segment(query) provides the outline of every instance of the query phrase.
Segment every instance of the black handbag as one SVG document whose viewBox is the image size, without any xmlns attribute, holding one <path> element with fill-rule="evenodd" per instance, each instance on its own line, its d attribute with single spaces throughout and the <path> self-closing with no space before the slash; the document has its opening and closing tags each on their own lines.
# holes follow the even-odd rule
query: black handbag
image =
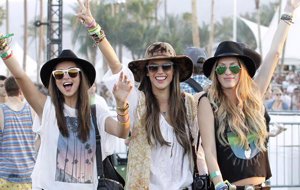
<svg viewBox="0 0 300 190">
<path fill-rule="evenodd" d="M 98 185 L 97 190 L 124 190 L 125 181 L 124 180 L 120 174 L 116 171 L 113 165 L 108 157 L 106 158 L 102 161 L 101 142 L 101 138 L 98 129 L 96 119 L 96 109 L 94 104 L 91 108 L 92 115 L 92 119 L 94 124 L 96 136 L 96 151 L 97 171 Z"/>
</svg>

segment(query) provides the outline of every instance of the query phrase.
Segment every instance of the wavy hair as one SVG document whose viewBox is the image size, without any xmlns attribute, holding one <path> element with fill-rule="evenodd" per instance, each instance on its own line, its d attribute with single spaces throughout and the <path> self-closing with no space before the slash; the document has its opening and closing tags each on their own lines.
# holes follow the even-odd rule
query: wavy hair
<svg viewBox="0 0 300 190">
<path fill-rule="evenodd" d="M 249 148 L 249 144 L 247 138 L 247 134 L 254 134 L 256 138 L 255 143 L 259 150 L 266 150 L 265 142 L 268 135 L 264 113 L 263 102 L 259 93 L 257 87 L 250 76 L 249 76 L 242 60 L 238 59 L 241 68 L 239 81 L 236 87 L 236 95 L 238 102 L 237 106 L 231 101 L 227 97 L 224 93 L 215 73 L 216 72 L 211 73 L 212 86 L 208 89 L 208 97 L 213 107 L 215 118 L 218 125 L 217 134 L 217 138 L 222 145 L 228 145 L 225 134 L 228 129 L 239 137 L 240 141 L 239 145 L 245 148 Z M 217 60 L 212 70 L 215 71 L 216 66 L 219 60 Z"/>
<path fill-rule="evenodd" d="M 187 112 L 185 106 L 185 100 L 181 93 L 180 89 L 179 76 L 179 72 L 177 68 L 176 70 L 176 66 L 174 63 L 173 68 L 174 73 L 172 82 L 170 84 L 170 91 L 169 104 L 170 106 L 169 113 L 171 125 L 174 129 L 175 134 L 177 139 L 179 143 L 184 149 L 186 154 L 191 152 L 190 141 L 186 131 L 186 127 L 189 123 L 187 117 Z M 154 145 L 158 143 L 162 146 L 165 145 L 170 147 L 170 142 L 167 142 L 163 137 L 161 133 L 159 121 L 160 115 L 160 109 L 158 101 L 154 94 L 153 94 L 151 81 L 148 76 L 146 76 L 147 71 L 145 66 L 145 70 L 142 73 L 142 80 L 138 90 L 144 91 L 146 102 L 146 112 L 143 118 L 145 125 L 147 136 L 147 141 L 150 145 Z"/>
<path fill-rule="evenodd" d="M 81 77 L 80 84 L 78 90 L 78 97 L 76 105 L 76 109 L 78 120 L 78 137 L 82 142 L 86 142 L 87 141 L 89 137 L 89 133 L 91 126 L 91 114 L 89 102 L 89 97 L 88 93 L 89 85 L 88 80 L 85 74 L 81 69 L 79 77 L 80 76 Z M 54 77 L 51 74 L 49 85 L 49 94 L 54 105 L 57 120 L 57 124 L 59 128 L 60 133 L 65 137 L 69 137 L 69 132 L 66 124 L 66 120 L 63 113 L 65 98 L 64 100 L 64 96 L 60 91 L 56 85 Z M 76 66 L 80 68 L 78 65 Z"/>
</svg>

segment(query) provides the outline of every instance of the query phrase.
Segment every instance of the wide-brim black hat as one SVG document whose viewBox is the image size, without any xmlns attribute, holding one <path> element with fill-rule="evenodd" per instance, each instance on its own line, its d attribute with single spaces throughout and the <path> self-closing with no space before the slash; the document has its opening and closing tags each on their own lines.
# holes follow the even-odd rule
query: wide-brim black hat
<svg viewBox="0 0 300 190">
<path fill-rule="evenodd" d="M 48 88 L 51 75 L 52 75 L 52 71 L 53 71 L 57 64 L 66 61 L 73 61 L 79 68 L 80 66 L 81 71 L 84 72 L 84 73 L 88 80 L 90 86 L 94 83 L 96 75 L 96 72 L 94 66 L 89 62 L 83 59 L 78 58 L 73 51 L 66 49 L 68 50 L 63 50 L 58 57 L 50 60 L 45 63 L 42 67 L 40 71 L 40 74 L 41 80 L 43 84 L 46 88 Z"/>
<path fill-rule="evenodd" d="M 244 53 L 243 48 L 239 43 L 231 41 L 224 41 L 219 44 L 213 57 L 210 58 L 205 61 L 203 67 L 203 72 L 206 77 L 209 77 L 211 74 L 213 66 L 215 65 L 217 60 L 223 57 L 236 57 L 242 60 L 246 68 L 248 73 L 251 78 L 255 75 L 256 70 L 256 66 L 253 59 Z"/>
<path fill-rule="evenodd" d="M 141 82 L 142 78 L 141 79 L 142 73 L 146 71 L 145 70 L 146 66 L 150 60 L 164 60 L 164 59 L 172 61 L 176 67 L 179 71 L 179 79 L 181 83 L 189 78 L 190 78 L 193 72 L 193 65 L 192 60 L 188 57 L 184 55 L 176 55 L 176 53 L 174 49 L 169 43 L 163 42 L 156 42 L 152 44 L 146 49 L 145 56 L 145 58 L 133 61 L 131 61 L 128 65 L 129 69 L 131 70 L 134 75 L 135 81 L 140 82 Z"/>
</svg>

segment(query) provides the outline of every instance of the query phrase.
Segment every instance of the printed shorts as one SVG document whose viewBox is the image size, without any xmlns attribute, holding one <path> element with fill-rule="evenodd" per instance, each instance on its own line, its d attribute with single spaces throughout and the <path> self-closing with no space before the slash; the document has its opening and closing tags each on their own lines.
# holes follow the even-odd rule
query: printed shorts
<svg viewBox="0 0 300 190">
<path fill-rule="evenodd" d="M 31 190 L 32 188 L 32 184 L 30 183 L 18 183 L 10 182 L 6 180 L 0 178 L 0 190 Z"/>
</svg>

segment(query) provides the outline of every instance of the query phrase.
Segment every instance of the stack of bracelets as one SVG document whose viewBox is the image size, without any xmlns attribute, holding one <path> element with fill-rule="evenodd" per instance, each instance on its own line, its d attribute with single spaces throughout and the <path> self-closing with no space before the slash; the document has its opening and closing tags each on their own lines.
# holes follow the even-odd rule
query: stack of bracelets
<svg viewBox="0 0 300 190">
<path fill-rule="evenodd" d="M 9 48 L 8 43 L 6 39 L 2 39 L 4 40 L 0 42 L 0 58 L 1 56 L 2 60 L 5 60 L 9 59 L 12 55 L 12 50 Z"/>
<path fill-rule="evenodd" d="M 236 186 L 231 184 L 226 180 L 221 182 L 220 182 L 215 185 L 215 190 L 232 190 L 236 189 Z M 215 171 L 210 174 L 210 178 L 211 180 L 219 176 L 221 176 L 221 172 L 219 171 Z"/>
<path fill-rule="evenodd" d="M 91 36 L 95 43 L 95 47 L 96 45 L 100 45 L 98 44 L 102 42 L 101 41 L 105 38 L 105 34 L 103 30 L 102 30 L 100 25 L 96 23 L 97 22 L 93 19 L 91 22 L 86 25 L 87 28 L 90 36 Z"/>
<path fill-rule="evenodd" d="M 126 105 L 123 107 L 117 107 L 117 119 L 120 125 L 123 127 L 127 126 L 127 125 L 129 122 L 129 105 L 127 102 Z"/>
</svg>

